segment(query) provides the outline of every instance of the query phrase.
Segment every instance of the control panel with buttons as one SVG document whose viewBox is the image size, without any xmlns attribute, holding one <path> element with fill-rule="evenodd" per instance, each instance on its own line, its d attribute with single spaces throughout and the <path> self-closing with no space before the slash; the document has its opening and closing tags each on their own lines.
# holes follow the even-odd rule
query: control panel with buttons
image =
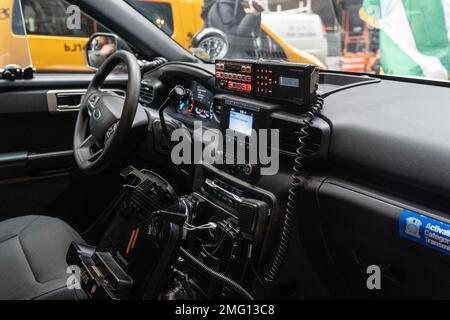
<svg viewBox="0 0 450 320">
<path fill-rule="evenodd" d="M 221 89 L 227 92 L 257 98 L 264 98 L 279 102 L 283 101 L 293 105 L 308 105 L 314 102 L 319 80 L 319 68 L 313 65 L 290 63 L 280 61 L 252 60 L 221 60 L 216 62 L 216 86 Z"/>
</svg>

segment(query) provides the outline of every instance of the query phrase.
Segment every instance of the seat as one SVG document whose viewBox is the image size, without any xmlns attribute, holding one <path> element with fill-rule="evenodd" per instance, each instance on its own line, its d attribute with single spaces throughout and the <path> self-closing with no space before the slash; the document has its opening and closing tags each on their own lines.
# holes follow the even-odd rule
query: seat
<svg viewBox="0 0 450 320">
<path fill-rule="evenodd" d="M 55 218 L 34 215 L 15 218 L 0 222 L 0 299 L 77 299 L 83 296 L 81 290 L 68 290 L 66 283 L 69 276 L 67 272 L 66 253 L 72 241 L 84 243 L 80 235 L 63 221 Z"/>
</svg>

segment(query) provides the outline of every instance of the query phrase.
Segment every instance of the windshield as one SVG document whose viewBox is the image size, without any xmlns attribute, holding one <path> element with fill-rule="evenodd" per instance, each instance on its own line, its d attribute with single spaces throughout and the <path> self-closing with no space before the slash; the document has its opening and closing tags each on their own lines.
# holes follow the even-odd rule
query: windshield
<svg viewBox="0 0 450 320">
<path fill-rule="evenodd" d="M 450 72 L 450 0 L 271 0 L 125 0 L 177 42 L 202 60 L 212 62 L 223 57 L 232 58 L 272 59 L 317 64 L 323 69 L 336 70 L 348 72 L 383 74 L 427 78 L 448 81 Z"/>
</svg>

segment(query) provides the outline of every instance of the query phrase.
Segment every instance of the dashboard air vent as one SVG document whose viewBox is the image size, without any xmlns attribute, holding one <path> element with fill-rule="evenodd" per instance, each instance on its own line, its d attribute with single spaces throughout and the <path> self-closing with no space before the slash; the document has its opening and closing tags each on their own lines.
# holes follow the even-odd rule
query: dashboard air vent
<svg viewBox="0 0 450 320">
<path fill-rule="evenodd" d="M 279 129 L 280 137 L 280 151 L 287 154 L 294 156 L 299 145 L 299 133 L 302 127 L 301 122 L 296 123 L 278 119 L 274 119 L 272 123 L 272 129 Z M 308 153 L 314 153 L 319 151 L 322 137 L 322 132 L 314 127 L 310 129 L 310 135 L 308 139 Z"/>
<path fill-rule="evenodd" d="M 221 110 L 221 100 L 215 97 L 214 99 L 213 108 L 214 115 L 217 121 L 220 122 Z"/>
<path fill-rule="evenodd" d="M 154 88 L 146 83 L 144 82 L 142 82 L 141 86 L 140 97 L 139 102 L 146 106 L 147 106 L 151 104 L 153 102 L 154 98 Z"/>
</svg>

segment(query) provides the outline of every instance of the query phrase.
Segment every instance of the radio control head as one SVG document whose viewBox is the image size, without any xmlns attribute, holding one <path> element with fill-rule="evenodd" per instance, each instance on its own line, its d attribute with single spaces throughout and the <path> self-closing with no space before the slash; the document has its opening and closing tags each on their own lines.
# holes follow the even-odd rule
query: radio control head
<svg viewBox="0 0 450 320">
<path fill-rule="evenodd" d="M 309 105 L 310 103 L 314 102 L 319 81 L 319 70 L 318 66 L 305 64 L 280 62 L 276 61 L 240 60 L 228 59 L 217 61 L 216 71 L 220 71 L 216 79 L 216 86 L 228 93 L 233 94 L 285 103 L 295 106 Z"/>
</svg>

